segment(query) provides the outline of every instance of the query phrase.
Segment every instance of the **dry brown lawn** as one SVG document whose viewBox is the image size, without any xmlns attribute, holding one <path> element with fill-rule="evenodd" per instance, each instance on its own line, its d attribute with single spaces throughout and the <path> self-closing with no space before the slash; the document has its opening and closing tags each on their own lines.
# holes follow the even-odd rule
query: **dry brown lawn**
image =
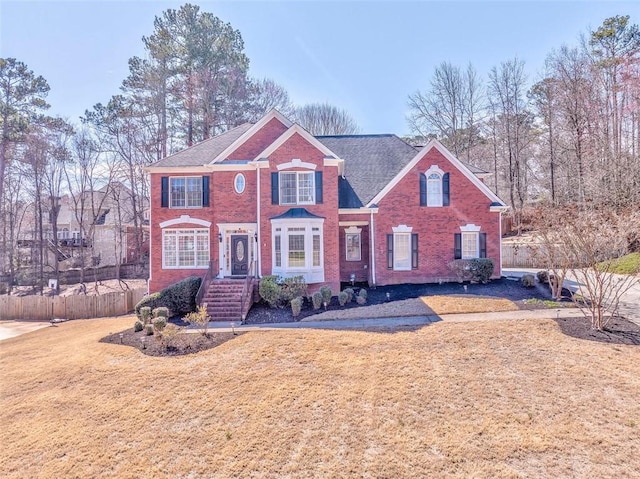
<svg viewBox="0 0 640 479">
<path fill-rule="evenodd" d="M 393 333 L 313 330 L 288 330 L 247 333 L 214 349 L 189 356 L 162 358 L 144 356 L 135 349 L 97 342 L 106 334 L 130 327 L 132 318 L 70 322 L 0 342 L 1 393 L 0 398 L 0 478 L 297 478 L 301 477 L 430 478 L 631 478 L 640 476 L 640 348 L 632 346 L 615 346 L 564 337 L 553 321 L 510 321 L 467 323 L 436 323 L 418 330 Z"/>
<path fill-rule="evenodd" d="M 424 296 L 420 298 L 428 308 L 436 314 L 475 313 L 509 311 L 515 311 L 519 309 L 516 303 L 507 299 L 494 297 L 472 296 L 459 296 L 454 295 L 442 296 Z"/>
</svg>

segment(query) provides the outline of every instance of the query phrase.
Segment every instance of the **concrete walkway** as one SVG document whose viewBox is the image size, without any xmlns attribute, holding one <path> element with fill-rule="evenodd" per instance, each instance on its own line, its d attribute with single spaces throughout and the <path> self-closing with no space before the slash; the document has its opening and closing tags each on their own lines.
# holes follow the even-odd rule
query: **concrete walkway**
<svg viewBox="0 0 640 479">
<path fill-rule="evenodd" d="M 236 324 L 232 327 L 230 322 L 213 322 L 209 323 L 210 332 L 231 332 L 262 331 L 292 329 L 304 329 L 358 330 L 369 329 L 390 329 L 402 327 L 420 327 L 436 322 L 470 322 L 504 320 L 539 319 L 549 319 L 575 317 L 583 317 L 581 311 L 575 308 L 523 310 L 514 311 L 479 313 L 435 315 L 362 319 L 293 322 L 285 323 L 274 323 L 243 325 Z M 187 332 L 198 332 L 198 329 L 188 329 Z"/>
</svg>

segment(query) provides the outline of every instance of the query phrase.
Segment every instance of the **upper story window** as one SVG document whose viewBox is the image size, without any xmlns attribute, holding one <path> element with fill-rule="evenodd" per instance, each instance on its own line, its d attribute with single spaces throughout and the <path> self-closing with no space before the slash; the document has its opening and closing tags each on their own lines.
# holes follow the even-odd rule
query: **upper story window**
<svg viewBox="0 0 640 479">
<path fill-rule="evenodd" d="M 424 173 L 420 175 L 420 206 L 436 207 L 449 206 L 450 198 L 449 174 L 443 172 L 438 166 L 433 165 Z"/>
<path fill-rule="evenodd" d="M 182 208 L 199 208 L 209 206 L 209 176 L 188 177 L 185 176 L 181 177 L 161 177 L 161 207 Z"/>
<path fill-rule="evenodd" d="M 197 208 L 202 207 L 202 177 L 172 177 L 170 180 L 170 206 L 173 208 Z"/>
<path fill-rule="evenodd" d="M 246 181 L 244 176 L 242 173 L 238 173 L 235 177 L 234 182 L 234 188 L 236 192 L 236 193 L 240 194 L 244 192 L 246 185 Z"/>
<path fill-rule="evenodd" d="M 314 172 L 279 172 L 280 194 L 280 204 L 285 205 L 292 205 L 315 204 L 315 195 Z"/>
</svg>

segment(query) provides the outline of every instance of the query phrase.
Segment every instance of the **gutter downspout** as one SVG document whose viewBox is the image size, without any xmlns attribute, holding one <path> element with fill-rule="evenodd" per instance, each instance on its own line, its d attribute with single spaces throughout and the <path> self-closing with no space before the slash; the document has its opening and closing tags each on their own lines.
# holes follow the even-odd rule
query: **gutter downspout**
<svg viewBox="0 0 640 479">
<path fill-rule="evenodd" d="M 261 278 L 262 274 L 261 267 L 261 253 L 260 255 L 261 247 L 261 206 L 261 193 L 260 172 L 260 168 L 258 163 L 256 162 L 257 189 L 257 247 L 256 251 L 257 273 L 258 278 Z"/>
<path fill-rule="evenodd" d="M 371 272 L 372 286 L 375 287 L 376 283 L 376 275 L 375 252 L 375 237 L 374 218 L 373 209 L 370 212 L 370 232 L 371 264 Z"/>
</svg>

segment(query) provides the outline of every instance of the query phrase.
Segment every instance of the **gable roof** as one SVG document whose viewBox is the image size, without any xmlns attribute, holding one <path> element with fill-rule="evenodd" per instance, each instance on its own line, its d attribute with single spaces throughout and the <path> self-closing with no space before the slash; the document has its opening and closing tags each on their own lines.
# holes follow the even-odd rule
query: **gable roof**
<svg viewBox="0 0 640 479">
<path fill-rule="evenodd" d="M 167 157 L 151 165 L 151 167 L 166 167 L 189 166 L 202 166 L 209 163 L 237 140 L 253 126 L 251 123 L 245 123 L 219 135 L 203 141 Z"/>
<path fill-rule="evenodd" d="M 272 154 L 288 140 L 293 137 L 294 134 L 298 134 L 305 140 L 321 152 L 325 154 L 325 157 L 330 158 L 341 159 L 340 155 L 336 153 L 330 148 L 316 137 L 312 135 L 305 129 L 297 123 L 291 126 L 279 137 L 257 156 L 254 160 L 255 161 L 268 157 Z"/>
<path fill-rule="evenodd" d="M 492 202 L 492 206 L 501 207 L 505 206 L 504 202 L 484 183 L 473 173 L 445 147 L 439 141 L 434 139 L 429 142 L 424 148 L 420 149 L 413 159 L 404 166 L 400 172 L 378 193 L 372 199 L 367 206 L 378 203 L 387 193 L 393 189 L 404 176 L 432 149 L 435 148 L 472 183 Z"/>
<path fill-rule="evenodd" d="M 393 134 L 381 134 L 379 135 L 361 135 L 317 136 L 318 140 L 345 160 L 344 173 L 345 178 L 339 181 L 339 208 L 358 208 L 367 204 L 415 157 L 418 150 Z"/>
</svg>

